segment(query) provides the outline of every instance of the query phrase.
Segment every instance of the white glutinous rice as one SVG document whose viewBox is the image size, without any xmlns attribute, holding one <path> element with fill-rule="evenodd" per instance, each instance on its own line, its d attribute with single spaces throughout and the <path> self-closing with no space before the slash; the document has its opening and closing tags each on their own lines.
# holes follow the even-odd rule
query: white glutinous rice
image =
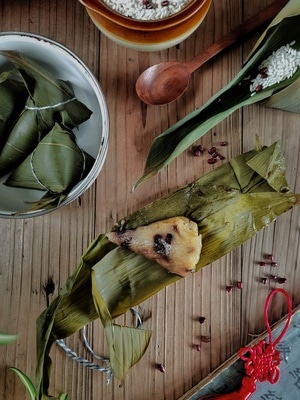
<svg viewBox="0 0 300 400">
<path fill-rule="evenodd" d="M 287 44 L 281 47 L 275 51 L 265 60 L 261 64 L 258 68 L 259 72 L 255 78 L 251 80 L 250 90 L 253 94 L 273 85 L 281 82 L 293 76 L 300 66 L 300 51 L 299 51 L 292 47 L 295 42 Z"/>
<path fill-rule="evenodd" d="M 156 20 L 165 18 L 169 16 L 178 12 L 189 4 L 192 0 L 102 0 L 105 4 L 115 11 L 127 17 L 139 20 Z"/>
</svg>

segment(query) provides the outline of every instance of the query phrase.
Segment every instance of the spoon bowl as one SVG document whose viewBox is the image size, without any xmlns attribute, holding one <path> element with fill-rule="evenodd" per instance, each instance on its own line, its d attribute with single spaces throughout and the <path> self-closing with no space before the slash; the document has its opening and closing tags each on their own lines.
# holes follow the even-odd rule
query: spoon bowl
<svg viewBox="0 0 300 400">
<path fill-rule="evenodd" d="M 191 74 L 185 64 L 186 63 L 174 62 L 163 62 L 152 66 L 143 72 L 139 77 L 136 83 L 136 90 L 141 100 L 147 104 L 156 105 L 160 105 L 170 103 L 182 95 L 187 89 Z"/>
<path fill-rule="evenodd" d="M 201 53 L 191 60 L 186 62 L 180 62 L 174 61 L 164 62 L 151 66 L 140 75 L 136 82 L 136 92 L 139 98 L 145 103 L 149 105 L 160 105 L 167 104 L 176 100 L 185 92 L 188 86 L 191 74 L 206 62 L 222 51 L 262 25 L 274 18 L 279 11 L 286 5 L 287 0 L 277 0 L 249 19 Z"/>
</svg>

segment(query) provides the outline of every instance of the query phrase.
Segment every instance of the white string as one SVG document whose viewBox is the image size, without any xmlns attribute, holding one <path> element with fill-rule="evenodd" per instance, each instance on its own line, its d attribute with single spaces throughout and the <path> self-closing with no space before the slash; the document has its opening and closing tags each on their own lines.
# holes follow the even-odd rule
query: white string
<svg viewBox="0 0 300 400">
<path fill-rule="evenodd" d="M 83 341 L 85 345 L 91 354 L 96 358 L 104 362 L 109 362 L 109 359 L 98 355 L 94 352 L 89 343 L 86 336 L 86 331 L 87 327 L 85 326 L 84 326 L 81 331 L 82 335 Z"/>
<path fill-rule="evenodd" d="M 43 106 L 39 107 L 35 106 L 31 106 L 25 105 L 25 108 L 29 110 L 44 110 L 56 108 L 64 105 L 77 99 L 75 98 L 77 97 L 73 97 L 73 98 L 68 99 L 64 101 L 57 103 L 53 105 Z"/>
<path fill-rule="evenodd" d="M 58 194 L 57 193 L 50 190 L 39 178 L 36 173 L 34 169 L 33 161 L 33 157 L 35 153 L 36 149 L 32 151 L 30 158 L 30 168 L 33 176 L 36 181 L 47 191 L 54 194 Z M 84 175 L 84 174 L 86 167 L 86 156 L 84 152 L 81 148 L 78 147 L 79 150 L 82 156 L 82 169 L 81 174 L 78 181 L 81 181 Z"/>
<path fill-rule="evenodd" d="M 93 370 L 96 370 L 104 373 L 108 373 L 109 377 L 106 382 L 108 384 L 111 382 L 112 378 L 112 371 L 110 367 L 108 365 L 107 367 L 101 366 L 90 361 L 84 358 L 80 357 L 71 349 L 66 345 L 63 339 L 60 339 L 55 342 L 65 351 L 65 352 L 67 356 L 76 361 L 82 365 L 89 368 Z"/>
<path fill-rule="evenodd" d="M 65 351 L 66 355 L 79 363 L 84 366 L 94 370 L 109 374 L 109 377 L 106 382 L 108 384 L 111 382 L 113 375 L 111 368 L 109 365 L 110 359 L 97 355 L 92 348 L 89 343 L 86 336 L 86 325 L 81 330 L 82 338 L 85 346 L 92 355 L 94 357 L 100 360 L 108 366 L 101 366 L 90 361 L 84 358 L 78 356 L 73 350 L 68 347 L 63 339 L 56 340 L 56 343 Z M 137 310 L 131 307 L 130 311 L 133 313 L 137 320 L 137 328 L 142 328 L 142 320 Z"/>
</svg>

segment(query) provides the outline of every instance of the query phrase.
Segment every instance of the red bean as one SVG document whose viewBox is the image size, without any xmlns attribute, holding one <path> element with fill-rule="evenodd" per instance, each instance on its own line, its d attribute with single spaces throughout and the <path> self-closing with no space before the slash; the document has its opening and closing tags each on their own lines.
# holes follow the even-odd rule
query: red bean
<svg viewBox="0 0 300 400">
<path fill-rule="evenodd" d="M 266 262 L 262 261 L 260 262 L 260 266 L 266 266 Z"/>
<path fill-rule="evenodd" d="M 217 157 L 221 160 L 224 160 L 226 158 L 224 156 L 219 153 L 218 153 Z"/>
<path fill-rule="evenodd" d="M 243 287 L 243 282 L 242 281 L 238 281 L 237 284 L 237 288 L 242 289 Z"/>
<path fill-rule="evenodd" d="M 214 158 L 210 158 L 207 160 L 208 164 L 213 164 L 217 162 L 217 159 L 213 157 Z"/>
<path fill-rule="evenodd" d="M 216 150 L 216 147 L 213 146 L 208 149 L 208 153 L 211 155 L 216 152 L 217 148 Z"/>
<path fill-rule="evenodd" d="M 277 281 L 279 284 L 283 284 L 286 283 L 287 279 L 285 278 L 278 278 Z"/>
<path fill-rule="evenodd" d="M 160 372 L 164 373 L 165 371 L 165 366 L 162 364 L 157 364 L 157 367 Z"/>
<path fill-rule="evenodd" d="M 199 145 L 195 146 L 193 150 L 194 156 L 200 156 L 204 151 L 204 149 L 202 145 Z"/>
<path fill-rule="evenodd" d="M 277 263 L 275 262 L 271 262 L 271 266 L 273 267 L 277 267 Z"/>
</svg>

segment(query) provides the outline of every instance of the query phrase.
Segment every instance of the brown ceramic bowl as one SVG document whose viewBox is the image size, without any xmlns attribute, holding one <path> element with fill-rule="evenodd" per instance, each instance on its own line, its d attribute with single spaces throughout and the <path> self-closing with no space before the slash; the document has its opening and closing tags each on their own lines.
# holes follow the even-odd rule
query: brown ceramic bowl
<svg viewBox="0 0 300 400">
<path fill-rule="evenodd" d="M 101 32 L 109 38 L 120 45 L 141 51 L 156 51 L 169 48 L 183 41 L 195 31 L 204 19 L 210 7 L 212 0 L 193 0 L 184 8 L 180 11 L 163 19 L 153 20 L 140 20 L 127 17 L 115 11 L 104 3 L 102 0 L 79 0 L 85 7 L 91 19 Z"/>
</svg>

